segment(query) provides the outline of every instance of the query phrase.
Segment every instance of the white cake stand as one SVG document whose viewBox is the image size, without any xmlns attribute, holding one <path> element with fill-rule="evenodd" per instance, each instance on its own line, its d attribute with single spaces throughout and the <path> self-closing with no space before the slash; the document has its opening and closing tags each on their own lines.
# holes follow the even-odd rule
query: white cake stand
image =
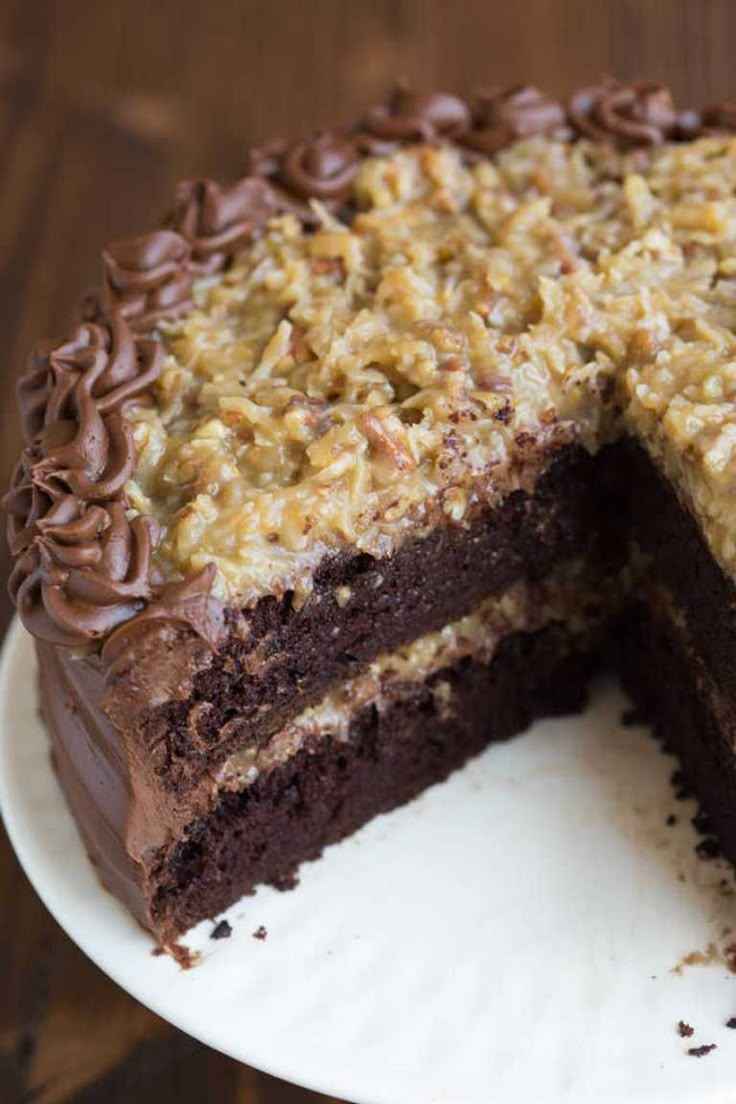
<svg viewBox="0 0 736 1104">
<path fill-rule="evenodd" d="M 694 856 L 693 803 L 675 802 L 668 780 L 673 764 L 643 730 L 619 725 L 624 699 L 611 685 L 600 685 L 585 716 L 537 724 L 526 736 L 491 750 L 407 807 L 376 821 L 302 870 L 301 885 L 290 894 L 264 889 L 230 909 L 231 939 L 211 941 L 212 923 L 201 924 L 184 941 L 202 956 L 196 967 L 184 971 L 171 958 L 152 956 L 153 942 L 95 879 L 50 765 L 46 737 L 35 707 L 33 646 L 17 623 L 7 638 L 0 673 L 0 807 L 18 857 L 46 906 L 81 949 L 115 981 L 161 1016 L 216 1049 L 282 1078 L 361 1104 L 686 1104 L 732 1104 L 736 1098 L 736 1033 L 724 1025 L 736 1011 L 736 978 L 712 949 L 706 965 L 687 965 L 685 957 L 710 945 L 724 950 L 736 921 L 730 871 Z M 700 1059 L 687 1055 L 687 1047 L 714 1043 L 718 1048 Z M 695 1028 L 693 1039 L 680 1039 L 675 1026 L 682 1018 Z M 673 828 L 664 823 L 672 811 L 679 819 Z M 266 940 L 251 936 L 263 924 Z"/>
</svg>

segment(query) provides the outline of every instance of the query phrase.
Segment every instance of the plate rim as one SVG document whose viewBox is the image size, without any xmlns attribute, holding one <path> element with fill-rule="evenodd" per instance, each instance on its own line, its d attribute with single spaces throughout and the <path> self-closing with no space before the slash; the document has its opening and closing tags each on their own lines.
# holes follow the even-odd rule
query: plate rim
<svg viewBox="0 0 736 1104">
<path fill-rule="evenodd" d="M 110 908 L 133 937 L 145 942 L 145 972 L 128 973 L 124 962 L 133 947 L 125 945 L 119 966 L 113 954 L 100 953 L 94 934 L 100 925 L 80 923 L 80 903 L 62 891 L 63 881 L 43 881 L 43 861 L 38 865 L 36 852 L 43 854 L 37 838 L 24 839 L 24 821 L 30 818 L 29 807 L 13 797 L 6 768 L 13 760 L 7 722 L 10 708 L 10 686 L 17 695 L 19 683 L 11 681 L 14 673 L 24 680 L 23 694 L 28 694 L 27 704 L 37 709 L 38 694 L 30 679 L 37 675 L 35 659 L 27 672 L 19 670 L 26 651 L 30 655 L 33 641 L 16 617 L 5 636 L 0 654 L 0 810 L 10 843 L 27 878 L 50 915 L 86 957 L 124 991 L 171 1025 L 235 1061 L 308 1090 L 358 1104 L 405 1104 L 419 1100 L 423 1104 L 448 1100 L 425 1090 L 420 1097 L 412 1085 L 409 1098 L 405 1093 L 406 1085 L 396 1076 L 372 1069 L 370 1082 L 361 1068 L 362 1084 L 357 1085 L 344 1065 L 330 1068 L 302 1048 L 295 1055 L 277 1039 L 270 1047 L 262 1035 L 249 1047 L 247 1038 L 235 1048 L 219 1035 L 214 1018 L 212 1030 L 190 1010 L 195 1001 L 186 1000 L 187 989 L 178 991 L 184 997 L 175 1008 L 161 995 L 162 963 L 179 980 L 206 968 L 206 962 L 191 971 L 183 971 L 168 955 L 153 959 L 154 941 L 118 900 L 103 887 L 93 869 L 51 763 L 47 737 L 39 720 L 33 736 L 33 747 L 41 754 L 40 739 L 45 742 L 44 778 L 52 784 L 55 802 L 72 828 L 79 855 L 84 864 L 83 880 L 92 882 L 110 916 Z M 695 1073 L 691 1066 L 690 1074 L 684 1069 L 682 1080 L 691 1086 L 687 1096 L 677 1097 L 678 1104 L 731 1104 L 736 1086 L 736 1074 L 730 1086 L 710 1083 L 707 1075 L 704 1085 L 691 1080 Z M 456 1104 L 487 1104 L 493 1085 L 481 1097 L 472 1082 L 460 1088 Z M 635 1087 L 626 1104 L 650 1104 L 659 1096 L 642 1097 Z M 520 1104 L 521 1096 L 508 1102 Z M 702 1063 L 693 1063 L 704 1071 Z"/>
</svg>

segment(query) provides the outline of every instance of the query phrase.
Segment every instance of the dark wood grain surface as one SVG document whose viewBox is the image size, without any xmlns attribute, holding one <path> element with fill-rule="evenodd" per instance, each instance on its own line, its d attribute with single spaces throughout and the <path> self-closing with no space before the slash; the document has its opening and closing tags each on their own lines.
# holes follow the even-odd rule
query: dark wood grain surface
<svg viewBox="0 0 736 1104">
<path fill-rule="evenodd" d="M 681 103 L 736 94 L 732 55 L 736 32 L 736 4 L 731 0 L 372 0 L 231 0 L 129 0 L 125 2 L 1 0 L 0 19 L 0 480 L 5 486 L 20 444 L 12 392 L 15 377 L 36 337 L 60 335 L 68 325 L 81 293 L 96 277 L 100 246 L 109 238 L 149 228 L 165 207 L 176 178 L 189 174 L 231 177 L 242 168 L 247 146 L 271 136 L 348 119 L 380 96 L 394 76 L 404 75 L 415 84 L 469 92 L 476 86 L 531 80 L 559 93 L 606 72 L 626 77 L 642 74 L 667 80 Z M 81 955 L 45 911 L 23 876 L 4 836 L 0 834 L 0 1103 L 29 1099 L 42 1104 L 170 1100 L 227 1104 L 311 1104 L 328 1098 L 290 1086 L 233 1062 L 180 1034 L 124 994 Z M 3 589 L 0 612 L 3 627 L 10 613 Z M 0 570 L 4 580 L 8 563 L 3 541 Z"/>
</svg>

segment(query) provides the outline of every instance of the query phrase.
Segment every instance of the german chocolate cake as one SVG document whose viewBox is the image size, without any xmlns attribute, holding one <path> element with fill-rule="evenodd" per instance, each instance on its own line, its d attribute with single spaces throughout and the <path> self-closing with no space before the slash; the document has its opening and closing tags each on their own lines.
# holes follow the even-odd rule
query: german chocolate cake
<svg viewBox="0 0 736 1104">
<path fill-rule="evenodd" d="M 227 188 L 205 179 L 181 183 L 161 228 L 104 249 L 100 287 L 84 301 L 79 325 L 66 340 L 39 344 L 17 386 L 25 444 L 6 502 L 14 604 L 37 643 L 42 706 L 61 783 L 102 880 L 164 944 L 263 882 L 291 885 L 297 866 L 379 813 L 408 800 L 492 742 L 520 732 L 536 717 L 581 710 L 590 673 L 602 655 L 613 659 L 633 700 L 667 736 L 731 859 L 736 853 L 736 104 L 677 110 L 665 87 L 606 81 L 560 103 L 531 87 L 480 95 L 476 102 L 401 88 L 352 127 L 254 151 L 244 178 Z"/>
</svg>

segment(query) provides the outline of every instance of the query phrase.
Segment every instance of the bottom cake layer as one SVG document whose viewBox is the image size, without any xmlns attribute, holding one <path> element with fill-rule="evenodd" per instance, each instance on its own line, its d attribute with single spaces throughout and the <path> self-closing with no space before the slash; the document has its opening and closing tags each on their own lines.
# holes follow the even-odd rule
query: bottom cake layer
<svg viewBox="0 0 736 1104">
<path fill-rule="evenodd" d="M 379 813 L 405 803 L 488 745 L 520 732 L 538 717 L 579 711 L 584 706 L 586 686 L 594 659 L 593 639 L 555 624 L 533 633 L 516 633 L 502 641 L 489 664 L 468 657 L 435 675 L 382 710 L 370 703 L 354 716 L 346 740 L 329 737 L 314 742 L 243 790 L 223 794 L 215 811 L 189 828 L 186 839 L 154 854 L 148 864 L 149 923 L 164 945 L 203 917 L 211 917 L 260 883 L 288 884 L 300 862 L 318 857 L 325 846 L 346 836 Z M 448 684 L 448 692 L 437 693 L 439 683 Z"/>
</svg>

